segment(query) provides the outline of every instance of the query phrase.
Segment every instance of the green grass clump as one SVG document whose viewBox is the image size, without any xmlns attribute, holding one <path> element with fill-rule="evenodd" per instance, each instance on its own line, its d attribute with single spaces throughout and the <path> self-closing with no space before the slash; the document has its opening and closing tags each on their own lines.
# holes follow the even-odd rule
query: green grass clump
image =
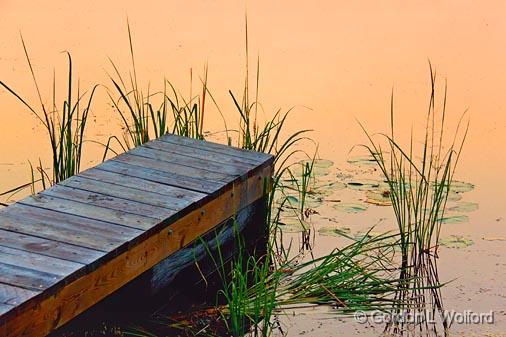
<svg viewBox="0 0 506 337">
<path fill-rule="evenodd" d="M 436 109 L 436 74 L 430 67 L 431 90 L 424 137 L 420 152 L 415 148 L 412 134 L 409 146 L 404 147 L 398 142 L 394 132 L 393 94 L 391 102 L 391 134 L 381 134 L 386 146 L 381 141 L 377 141 L 362 127 L 370 143 L 365 146 L 375 161 L 388 184 L 390 197 L 400 237 L 401 261 L 398 297 L 404 308 L 416 308 L 425 310 L 429 306 L 443 312 L 443 307 L 440 291 L 440 284 L 436 262 L 441 228 L 444 218 L 445 208 L 456 169 L 467 133 L 468 124 L 462 135 L 460 132 L 461 120 L 449 144 L 445 146 L 447 88 L 446 83 L 440 110 Z M 443 319 L 444 329 L 448 327 Z"/>
<path fill-rule="evenodd" d="M 24 52 L 36 91 L 39 102 L 38 108 L 30 104 L 19 94 L 4 82 L 0 81 L 0 85 L 20 101 L 43 125 L 47 132 L 51 149 L 52 161 L 52 172 L 46 172 L 40 162 L 37 168 L 40 174 L 40 179 L 44 189 L 48 185 L 53 185 L 80 172 L 85 131 L 95 91 L 97 86 L 93 87 L 89 95 L 82 93 L 77 83 L 77 92 L 74 87 L 73 68 L 71 55 L 67 51 L 68 63 L 66 98 L 60 105 L 56 101 L 57 92 L 55 75 L 53 79 L 52 96 L 52 104 L 48 107 L 44 102 L 24 40 L 21 36 Z"/>
</svg>

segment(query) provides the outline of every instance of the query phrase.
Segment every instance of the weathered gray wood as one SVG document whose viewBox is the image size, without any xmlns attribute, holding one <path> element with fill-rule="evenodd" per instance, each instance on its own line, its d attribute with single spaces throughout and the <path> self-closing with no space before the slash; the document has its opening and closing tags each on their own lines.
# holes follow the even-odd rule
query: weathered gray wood
<svg viewBox="0 0 506 337">
<path fill-rule="evenodd" d="M 8 312 L 9 311 L 15 307 L 12 305 L 1 303 L 0 304 L 0 315 L 1 315 Z"/>
<path fill-rule="evenodd" d="M 67 243 L 106 252 L 116 249 L 125 243 L 142 234 L 142 231 L 128 227 L 122 226 L 117 226 L 107 223 L 50 210 L 46 210 L 30 206 L 17 203 L 4 209 L 0 210 L 0 228 L 19 233 Z"/>
<path fill-rule="evenodd" d="M 38 271 L 32 269 L 3 263 L 0 262 L 0 283 L 4 283 L 13 285 L 31 290 L 40 291 L 48 288 L 64 278 L 64 276 Z"/>
<path fill-rule="evenodd" d="M 80 263 L 87 264 L 92 262 L 98 259 L 104 255 L 104 252 L 56 241 L 9 231 L 3 230 L 0 229 L 0 246 L 23 250 L 30 252 Z"/>
<path fill-rule="evenodd" d="M 0 263 L 8 264 L 47 273 L 50 273 L 62 276 L 66 276 L 82 268 L 84 264 L 68 261 L 24 251 L 1 246 L 0 247 Z"/>
<path fill-rule="evenodd" d="M 238 157 L 217 152 L 213 152 L 199 148 L 186 146 L 176 143 L 165 142 L 158 140 L 153 140 L 146 143 L 143 146 L 165 152 L 170 153 L 184 155 L 192 158 L 196 158 L 214 163 L 220 163 L 228 165 L 232 165 L 237 168 L 249 171 L 251 167 L 251 163 L 245 163 L 242 157 L 238 158 Z"/>
<path fill-rule="evenodd" d="M 225 174 L 229 175 L 233 177 L 238 177 L 247 174 L 249 170 L 239 165 L 228 164 L 225 162 L 220 163 L 212 161 L 208 159 L 202 159 L 165 151 L 152 147 L 147 144 L 147 145 L 139 147 L 129 151 L 129 154 L 152 159 L 159 161 L 177 164 L 182 166 L 195 168 L 216 173 Z"/>
<path fill-rule="evenodd" d="M 167 134 L 159 138 L 160 141 L 196 148 L 199 148 L 210 152 L 214 152 L 242 159 L 241 160 L 245 163 L 256 165 L 264 163 L 272 159 L 271 155 L 246 150 L 235 147 L 207 141 L 201 141 L 178 136 L 171 134 Z"/>
<path fill-rule="evenodd" d="M 78 188 L 70 187 L 67 185 L 61 184 L 41 193 L 41 195 L 54 197 L 78 202 L 108 209 L 122 211 L 127 213 L 155 219 L 160 221 L 176 213 L 176 210 L 147 204 L 128 199 L 129 194 L 125 194 L 125 198 L 107 195 L 105 194 L 83 190 Z M 121 195 L 121 188 L 118 188 L 118 193 L 115 194 Z M 142 192 L 139 191 L 136 193 L 141 196 Z"/>
<path fill-rule="evenodd" d="M 25 289 L 2 283 L 0 283 L 0 304 L 17 305 L 35 296 L 41 292 L 39 291 L 34 291 Z"/>
<path fill-rule="evenodd" d="M 196 168 L 175 163 L 153 159 L 130 154 L 130 152 L 119 155 L 111 160 L 113 161 L 136 165 L 142 167 L 164 172 L 182 177 L 189 177 L 204 180 L 209 180 L 215 182 L 227 182 L 234 179 L 235 176 L 209 171 L 203 168 Z"/>
<path fill-rule="evenodd" d="M 148 181 L 175 187 L 184 188 L 188 190 L 206 194 L 214 192 L 225 185 L 225 183 L 219 183 L 190 177 L 186 177 L 171 173 L 142 167 L 143 166 L 134 165 L 110 160 L 97 166 L 96 169 L 117 173 L 129 177 L 136 177 Z"/>
<path fill-rule="evenodd" d="M 149 229 L 160 222 L 159 220 L 152 218 L 145 217 L 129 213 L 119 210 L 115 210 L 59 198 L 43 194 L 47 192 L 43 192 L 35 196 L 31 196 L 19 201 L 20 204 L 27 205 L 49 210 L 54 210 L 63 213 L 80 216 L 80 217 L 108 222 L 119 225 L 144 230 Z"/>
<path fill-rule="evenodd" d="M 202 198 L 204 194 L 190 191 L 174 187 L 146 181 L 139 178 L 131 177 L 126 177 L 115 173 L 99 170 L 89 170 L 77 176 L 72 177 L 62 182 L 63 185 L 90 191 L 118 197 L 174 210 L 178 210 L 186 207 Z"/>
<path fill-rule="evenodd" d="M 157 277 L 164 274 L 168 265 L 175 266 L 169 259 L 172 255 L 186 267 L 190 265 L 188 250 L 178 251 L 194 242 L 199 236 L 206 235 L 221 223 L 224 227 L 238 212 L 265 197 L 265 188 L 272 173 L 272 156 L 198 142 L 177 137 L 165 137 L 169 140 L 156 142 L 129 151 L 33 196 L 28 197 L 0 212 L 0 266 L 0 301 L 6 308 L 0 316 L 0 335 L 10 337 L 22 335 L 42 337 L 155 267 Z M 243 210 L 242 217 L 253 223 L 263 225 L 262 221 Z M 165 264 L 156 270 L 156 264 L 166 260 Z M 16 303 L 15 311 L 10 307 L 11 303 Z M 225 232 L 231 233 L 230 225 Z"/>
</svg>

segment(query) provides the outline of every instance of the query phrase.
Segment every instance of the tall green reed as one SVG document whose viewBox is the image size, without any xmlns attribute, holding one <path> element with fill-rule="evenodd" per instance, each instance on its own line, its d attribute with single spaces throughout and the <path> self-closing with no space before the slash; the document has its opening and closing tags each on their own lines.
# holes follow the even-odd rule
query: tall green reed
<svg viewBox="0 0 506 337">
<path fill-rule="evenodd" d="M 29 103 L 11 87 L 0 80 L 0 85 L 16 98 L 42 123 L 48 135 L 52 158 L 52 172 L 46 172 L 41 163 L 37 168 L 40 174 L 40 179 L 43 188 L 61 181 L 79 172 L 81 167 L 85 132 L 93 98 L 98 85 L 93 86 L 90 93 L 81 93 L 79 82 L 75 90 L 72 60 L 70 53 L 66 52 L 68 59 L 68 67 L 65 99 L 58 108 L 57 97 L 56 78 L 53 74 L 52 101 L 50 106 L 45 105 L 23 36 L 21 40 L 24 52 L 35 88 L 38 99 L 38 108 Z M 32 178 L 34 176 L 32 167 Z"/>
<path fill-rule="evenodd" d="M 207 83 L 208 74 L 207 65 L 204 69 L 204 76 L 202 80 L 202 91 L 200 95 L 193 96 L 192 90 L 193 72 L 190 70 L 190 97 L 186 98 L 178 92 L 172 83 L 165 78 L 162 89 L 151 93 L 149 84 L 145 92 L 141 87 L 137 74 L 132 34 L 129 23 L 127 23 L 131 68 L 127 76 L 123 75 L 116 64 L 110 59 L 113 70 L 113 75 L 108 75 L 115 89 L 108 92 L 109 97 L 122 122 L 123 134 L 121 139 L 116 136 L 111 136 L 106 145 L 105 157 L 108 151 L 112 149 L 112 143 L 116 142 L 123 151 L 143 144 L 151 139 L 160 137 L 169 132 L 178 135 L 199 139 L 204 139 L 204 122 L 206 102 L 208 94 L 214 103 L 216 103 L 209 91 Z"/>
<path fill-rule="evenodd" d="M 457 166 L 467 134 L 469 123 L 461 133 L 462 117 L 449 144 L 445 144 L 447 89 L 446 81 L 440 109 L 436 108 L 436 74 L 430 65 L 431 88 L 424 136 L 421 149 L 416 148 L 413 133 L 407 147 L 402 146 L 395 135 L 393 93 L 391 99 L 390 123 L 391 127 L 390 134 L 380 134 L 387 146 L 377 140 L 361 125 L 369 141 L 369 145 L 364 145 L 376 162 L 389 187 L 389 193 L 400 237 L 401 261 L 398 297 L 402 304 L 402 309 L 415 310 L 425 309 L 429 306 L 436 311 L 443 312 L 443 307 L 436 261 L 440 234 L 447 202 Z M 447 322 L 443 319 L 443 328 L 447 329 Z"/>
</svg>

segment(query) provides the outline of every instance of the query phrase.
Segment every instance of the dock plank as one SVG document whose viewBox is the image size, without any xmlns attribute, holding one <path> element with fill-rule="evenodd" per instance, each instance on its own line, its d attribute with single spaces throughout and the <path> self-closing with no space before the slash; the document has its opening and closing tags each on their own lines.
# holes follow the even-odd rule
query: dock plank
<svg viewBox="0 0 506 337">
<path fill-rule="evenodd" d="M 118 210 L 109 209 L 79 202 L 68 200 L 47 195 L 43 192 L 33 197 L 31 196 L 19 201 L 20 204 L 27 205 L 49 210 L 54 210 L 63 213 L 80 216 L 85 218 L 109 222 L 115 224 L 136 229 L 146 230 L 160 222 L 156 219 L 137 215 Z"/>
<path fill-rule="evenodd" d="M 80 263 L 87 264 L 97 260 L 105 254 L 104 252 L 78 246 L 28 235 L 4 230 L 0 229 L 0 246 L 23 250 L 30 252 Z"/>
<path fill-rule="evenodd" d="M 0 336 L 8 337 L 23 336 L 43 337 L 140 276 L 171 255 L 192 244 L 199 237 L 211 232 L 217 226 L 255 202 L 263 201 L 269 190 L 273 171 L 273 156 L 169 135 L 120 155 L 0 211 Z"/>
<path fill-rule="evenodd" d="M 166 134 L 158 139 L 161 141 L 173 144 L 177 144 L 189 147 L 198 148 L 204 150 L 234 157 L 239 159 L 245 163 L 255 165 L 262 164 L 272 159 L 272 155 L 250 151 L 235 147 L 207 141 L 203 141 L 191 139 L 171 134 Z"/>
<path fill-rule="evenodd" d="M 203 169 L 210 172 L 226 174 L 232 177 L 238 177 L 247 174 L 249 170 L 241 165 L 228 164 L 225 162 L 215 162 L 208 159 L 203 159 L 180 154 L 172 152 L 164 151 L 158 148 L 153 148 L 156 146 L 150 146 L 149 143 L 144 146 L 138 147 L 128 152 L 129 154 L 154 159 L 158 161 L 166 162 L 192 168 Z"/>
<path fill-rule="evenodd" d="M 235 177 L 227 174 L 210 171 L 203 168 L 197 168 L 186 166 L 171 162 L 163 161 L 131 154 L 130 152 L 119 155 L 111 160 L 113 161 L 120 162 L 139 166 L 176 175 L 183 177 L 189 177 L 201 180 L 209 180 L 215 182 L 227 182 Z"/>
<path fill-rule="evenodd" d="M 31 290 L 39 291 L 47 289 L 51 286 L 64 279 L 64 276 L 38 271 L 32 269 L 19 266 L 2 263 L 0 261 L 0 283 L 4 283 L 13 285 Z"/>
<path fill-rule="evenodd" d="M 29 252 L 11 248 L 0 246 L 0 263 L 13 265 L 46 273 L 50 273 L 62 276 L 66 276 L 82 268 L 84 264 L 69 261 Z"/>
<path fill-rule="evenodd" d="M 117 248 L 123 244 L 142 234 L 142 231 L 124 226 L 117 226 L 103 222 L 54 211 L 41 209 L 30 206 L 17 203 L 1 210 L 0 211 L 0 228 L 18 233 L 35 236 L 47 239 L 76 245 L 104 252 L 108 252 Z"/>
<path fill-rule="evenodd" d="M 142 145 L 143 146 L 157 150 L 169 153 L 184 155 L 193 158 L 197 158 L 203 160 L 209 161 L 213 163 L 223 163 L 229 165 L 248 171 L 251 167 L 251 163 L 245 163 L 242 159 L 235 156 L 232 156 L 217 152 L 213 152 L 199 148 L 186 146 L 178 143 L 174 143 L 164 142 L 160 140 L 153 140 Z"/>
<path fill-rule="evenodd" d="M 92 180 L 82 176 L 74 176 L 62 182 L 61 185 L 81 190 L 100 194 L 117 198 L 121 198 L 143 204 L 159 207 L 170 210 L 175 211 L 179 210 L 191 204 L 193 202 L 183 198 L 169 197 L 162 194 L 156 193 L 149 191 L 132 188 L 110 183 L 105 181 Z"/>
<path fill-rule="evenodd" d="M 54 197 L 78 202 L 102 208 L 126 212 L 127 213 L 157 220 L 162 220 L 171 215 L 176 213 L 176 210 L 142 203 L 122 197 L 128 197 L 128 195 L 124 195 L 120 197 L 108 195 L 98 192 L 89 191 L 77 188 L 71 187 L 65 184 L 60 184 L 40 194 L 42 195 Z M 118 188 L 118 193 L 115 194 L 121 195 L 121 188 Z M 137 195 L 141 195 L 143 192 L 137 192 Z M 113 187 L 111 191 L 116 190 Z"/>
<path fill-rule="evenodd" d="M 111 184 L 151 193 L 153 193 L 153 197 L 158 196 L 156 199 L 163 199 L 173 204 L 178 209 L 186 207 L 191 203 L 201 200 L 206 194 L 204 193 L 196 192 L 182 188 L 155 182 L 136 177 L 123 175 L 118 173 L 101 170 L 96 168 L 92 168 L 83 172 L 79 176 L 79 178 L 85 178 L 94 180 L 98 182 L 106 182 Z"/>
<path fill-rule="evenodd" d="M 96 169 L 117 173 L 130 177 L 134 177 L 143 179 L 149 182 L 153 182 L 175 187 L 184 188 L 188 190 L 206 194 L 214 192 L 225 185 L 224 181 L 221 183 L 188 177 L 166 172 L 143 167 L 138 165 L 109 160 L 97 166 Z"/>
<path fill-rule="evenodd" d="M 41 292 L 39 291 L 35 291 L 17 287 L 8 284 L 0 283 L 0 304 L 17 305 L 35 296 Z"/>
<path fill-rule="evenodd" d="M 12 305 L 1 303 L 0 304 L 0 315 L 1 315 L 8 312 L 9 311 L 15 307 Z"/>
</svg>

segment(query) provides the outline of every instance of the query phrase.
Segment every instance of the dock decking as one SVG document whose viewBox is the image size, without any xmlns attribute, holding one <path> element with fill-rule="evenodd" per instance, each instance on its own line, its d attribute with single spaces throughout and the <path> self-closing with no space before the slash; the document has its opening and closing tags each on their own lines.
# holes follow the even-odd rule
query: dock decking
<svg viewBox="0 0 506 337">
<path fill-rule="evenodd" d="M 167 135 L 129 151 L 66 180 L 36 195 L 28 197 L 15 204 L 0 210 L 0 336 L 44 336 L 61 326 L 222 222 L 265 195 L 273 169 L 273 156 L 172 135 Z"/>
</svg>

